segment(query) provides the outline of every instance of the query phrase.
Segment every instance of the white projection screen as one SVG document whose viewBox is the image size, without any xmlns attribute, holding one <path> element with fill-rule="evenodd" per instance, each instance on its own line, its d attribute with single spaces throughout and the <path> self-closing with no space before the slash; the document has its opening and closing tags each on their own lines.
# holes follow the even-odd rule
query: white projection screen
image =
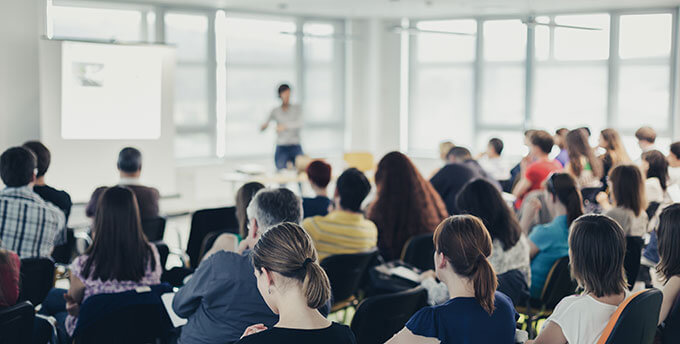
<svg viewBox="0 0 680 344">
<path fill-rule="evenodd" d="M 118 153 L 123 147 L 130 146 L 138 148 L 143 154 L 141 183 L 158 188 L 162 196 L 175 195 L 177 186 L 175 173 L 173 107 L 175 59 L 175 51 L 173 47 L 149 44 L 116 44 L 45 39 L 40 42 L 40 139 L 52 152 L 52 163 L 46 176 L 49 184 L 67 190 L 75 202 L 86 202 L 96 187 L 104 185 L 115 185 L 119 179 L 116 163 Z"/>
<path fill-rule="evenodd" d="M 162 51 L 144 46 L 119 46 L 94 43 L 64 42 L 62 53 L 62 87 L 61 134 L 64 139 L 159 139 L 161 132 L 161 58 Z"/>
</svg>

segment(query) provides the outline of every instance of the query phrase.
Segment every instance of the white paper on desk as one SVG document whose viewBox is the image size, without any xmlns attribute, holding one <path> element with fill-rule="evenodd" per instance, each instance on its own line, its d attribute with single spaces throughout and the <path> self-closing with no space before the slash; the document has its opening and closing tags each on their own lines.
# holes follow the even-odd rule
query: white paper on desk
<svg viewBox="0 0 680 344">
<path fill-rule="evenodd" d="M 172 307 L 173 300 L 175 296 L 175 293 L 168 293 L 161 295 L 161 298 L 164 306 L 174 327 L 176 328 L 184 325 L 188 322 L 187 319 L 182 318 L 177 315 L 174 311 Z"/>
<path fill-rule="evenodd" d="M 415 272 L 407 268 L 402 266 L 399 266 L 394 268 L 390 269 L 390 273 L 395 276 L 396 276 L 418 283 L 420 279 L 418 274 Z"/>
</svg>

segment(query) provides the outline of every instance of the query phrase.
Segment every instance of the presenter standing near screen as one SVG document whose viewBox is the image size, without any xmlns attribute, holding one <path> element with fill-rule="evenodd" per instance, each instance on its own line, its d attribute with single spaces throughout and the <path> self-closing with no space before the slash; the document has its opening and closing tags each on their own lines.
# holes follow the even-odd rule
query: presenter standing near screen
<svg viewBox="0 0 680 344">
<path fill-rule="evenodd" d="M 291 89 L 289 85 L 285 84 L 281 84 L 278 88 L 278 95 L 281 100 L 281 105 L 273 109 L 266 121 L 261 127 L 261 132 L 267 129 L 271 121 L 276 121 L 276 126 L 277 136 L 275 156 L 275 162 L 277 170 L 281 170 L 287 168 L 289 162 L 294 166 L 296 157 L 303 154 L 302 148 L 300 142 L 300 132 L 302 125 L 302 112 L 299 105 L 290 104 Z"/>
</svg>

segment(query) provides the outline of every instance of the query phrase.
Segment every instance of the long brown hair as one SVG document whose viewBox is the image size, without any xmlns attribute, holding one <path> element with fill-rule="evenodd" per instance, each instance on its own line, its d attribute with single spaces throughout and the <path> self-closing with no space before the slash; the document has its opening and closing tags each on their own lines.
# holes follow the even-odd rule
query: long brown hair
<svg viewBox="0 0 680 344">
<path fill-rule="evenodd" d="M 414 235 L 431 232 L 448 214 L 443 201 L 431 184 L 423 178 L 409 158 L 400 152 L 391 152 L 384 156 L 379 163 L 375 176 L 375 180 L 377 187 L 377 195 L 375 200 L 368 209 L 368 217 L 376 224 L 379 231 L 378 240 L 378 246 L 385 259 L 389 260 L 398 258 L 406 241 Z"/>
<path fill-rule="evenodd" d="M 495 292 L 498 284 L 495 272 L 488 259 L 492 252 L 492 240 L 487 229 L 479 218 L 471 215 L 456 215 L 446 219 L 436 228 L 433 238 L 436 252 L 444 255 L 457 275 L 468 278 L 473 282 L 475 297 L 485 311 L 492 315 L 494 310 Z"/>
<path fill-rule="evenodd" d="M 657 270 L 666 282 L 673 276 L 680 275 L 680 241 L 680 203 L 675 203 L 665 208 L 659 216 L 659 224 L 657 229 L 658 245 L 660 260 Z"/>
<path fill-rule="evenodd" d="M 247 208 L 254 196 L 259 190 L 264 188 L 264 185 L 258 182 L 250 182 L 245 184 L 239 188 L 236 194 L 236 198 L 235 203 L 236 207 L 236 217 L 238 222 L 239 228 L 239 233 L 242 238 L 245 238 L 247 236 L 248 228 Z"/>
<path fill-rule="evenodd" d="M 295 280 L 302 284 L 302 289 L 307 301 L 307 306 L 313 309 L 317 309 L 327 303 L 331 296 L 330 282 L 325 272 L 318 262 L 317 254 L 311 238 L 299 225 L 287 221 L 271 228 L 264 233 L 255 246 L 251 254 L 253 266 L 258 270 L 264 268 L 270 271 L 278 273 L 287 278 Z"/>
<path fill-rule="evenodd" d="M 577 129 L 569 132 L 566 137 L 566 145 L 569 157 L 569 161 L 572 171 L 576 177 L 580 176 L 585 167 L 582 163 L 581 158 L 585 157 L 590 166 L 593 173 L 596 177 L 601 178 L 603 175 L 603 169 L 601 161 L 595 157 L 594 151 L 589 145 L 585 130 Z"/>
<path fill-rule="evenodd" d="M 7 266 L 10 274 L 10 278 L 13 278 L 13 276 L 18 275 L 18 268 L 10 257 L 10 251 L 6 250 L 2 248 L 2 241 L 0 241 L 0 266 Z M 5 297 L 5 290 L 1 287 L 4 285 L 0 282 L 0 301 L 5 304 L 10 305 L 8 300 Z"/>
<path fill-rule="evenodd" d="M 157 263 L 150 245 L 142 230 L 138 206 L 135 195 L 129 188 L 122 186 L 116 186 L 105 189 L 97 203 L 93 232 L 93 243 L 86 252 L 87 258 L 83 268 L 83 277 L 93 279 L 127 281 L 139 281 L 144 277 L 146 267 L 150 265 L 154 268 Z"/>
<path fill-rule="evenodd" d="M 655 177 L 658 178 L 663 191 L 666 191 L 668 185 L 669 173 L 668 169 L 669 165 L 667 159 L 662 153 L 657 150 L 652 150 L 643 153 L 642 158 L 648 163 L 649 167 L 646 177 L 647 179 Z"/>
<path fill-rule="evenodd" d="M 554 173 L 545 181 L 546 189 L 553 197 L 555 197 L 566 207 L 567 211 L 568 225 L 571 225 L 572 222 L 583 214 L 582 197 L 575 180 L 570 174 L 564 173 Z"/>
<path fill-rule="evenodd" d="M 630 158 L 626 151 L 619 134 L 615 129 L 608 128 L 601 131 L 600 133 L 602 137 L 605 142 L 605 147 L 602 147 L 606 150 L 606 154 L 609 158 L 611 160 L 612 166 L 631 162 Z"/>
<path fill-rule="evenodd" d="M 611 189 L 615 202 L 618 207 L 626 208 L 632 210 L 638 217 L 641 212 L 645 210 L 647 203 L 645 197 L 645 188 L 641 172 L 637 166 L 631 165 L 618 165 L 611 170 L 609 174 L 609 180 L 611 183 Z"/>
</svg>

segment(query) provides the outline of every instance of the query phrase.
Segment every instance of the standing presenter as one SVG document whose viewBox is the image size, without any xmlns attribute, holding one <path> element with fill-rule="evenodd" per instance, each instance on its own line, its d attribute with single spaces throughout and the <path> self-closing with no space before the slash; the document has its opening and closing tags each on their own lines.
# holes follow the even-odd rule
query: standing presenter
<svg viewBox="0 0 680 344">
<path fill-rule="evenodd" d="M 290 104 L 291 89 L 289 85 L 285 84 L 281 84 L 278 88 L 278 95 L 281 100 L 281 105 L 273 109 L 266 121 L 261 127 L 261 132 L 267 129 L 271 121 L 275 121 L 276 125 L 277 137 L 275 155 L 275 162 L 277 170 L 287 169 L 289 161 L 294 166 L 296 157 L 303 154 L 300 137 L 300 132 L 303 123 L 302 118 L 302 112 L 299 105 Z"/>
</svg>

